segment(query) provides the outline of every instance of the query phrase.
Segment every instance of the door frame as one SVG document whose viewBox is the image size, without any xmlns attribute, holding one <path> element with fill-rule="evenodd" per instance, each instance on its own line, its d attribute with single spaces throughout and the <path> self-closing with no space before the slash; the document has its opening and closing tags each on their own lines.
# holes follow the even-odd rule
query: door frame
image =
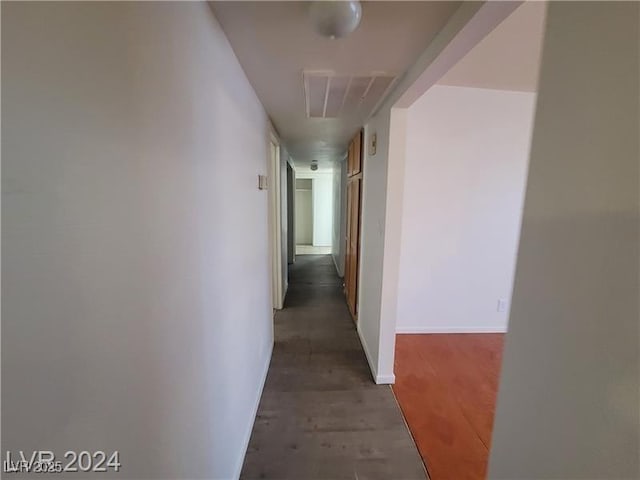
<svg viewBox="0 0 640 480">
<path fill-rule="evenodd" d="M 296 257 L 296 243 L 295 239 L 296 229 L 296 223 L 295 219 L 296 211 L 295 199 L 296 191 L 296 173 L 295 168 L 289 156 L 286 163 L 287 181 L 287 260 L 287 264 L 291 264 L 295 263 Z M 289 172 L 291 172 L 291 176 L 289 179 Z"/>
<path fill-rule="evenodd" d="M 351 139 L 348 150 L 346 162 L 346 183 L 345 188 L 346 218 L 345 241 L 345 259 L 344 276 L 345 294 L 350 313 L 355 324 L 359 326 L 360 296 L 361 278 L 362 222 L 364 187 L 364 167 L 366 151 L 365 146 L 365 129 L 361 128 L 357 134 Z M 352 185 L 356 184 L 357 212 L 355 220 L 353 217 L 354 211 L 353 207 L 354 193 Z M 351 235 L 354 228 L 352 221 L 357 221 L 356 230 L 355 253 L 352 248 L 354 243 Z M 355 159 L 356 151 L 358 156 L 357 163 Z M 354 298 L 351 304 L 350 293 Z"/>
<path fill-rule="evenodd" d="M 272 273 L 271 277 L 272 303 L 272 308 L 278 310 L 283 308 L 283 294 L 282 254 L 281 247 L 282 243 L 281 232 L 282 217 L 281 212 L 281 193 L 280 142 L 276 134 L 271 131 L 269 141 L 268 164 L 269 220 L 269 231 L 271 255 L 271 267 Z"/>
</svg>

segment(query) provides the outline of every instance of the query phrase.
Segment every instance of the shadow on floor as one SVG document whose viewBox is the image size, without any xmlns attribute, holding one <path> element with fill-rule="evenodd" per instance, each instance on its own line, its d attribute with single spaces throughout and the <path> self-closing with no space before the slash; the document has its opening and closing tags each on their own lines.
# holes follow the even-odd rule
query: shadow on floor
<svg viewBox="0 0 640 480">
<path fill-rule="evenodd" d="M 290 269 L 289 286 L 284 308 L 275 315 L 275 341 L 273 355 L 241 476 L 245 480 L 262 479 L 383 480 L 423 480 L 427 477 L 420 457 L 405 424 L 390 388 L 374 384 L 342 291 L 342 280 L 337 276 L 331 255 L 298 257 Z"/>
</svg>

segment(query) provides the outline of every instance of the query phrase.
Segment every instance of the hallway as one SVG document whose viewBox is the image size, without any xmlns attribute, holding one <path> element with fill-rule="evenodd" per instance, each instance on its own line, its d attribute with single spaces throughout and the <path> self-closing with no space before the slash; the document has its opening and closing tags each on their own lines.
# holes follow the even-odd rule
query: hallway
<svg viewBox="0 0 640 480">
<path fill-rule="evenodd" d="M 409 434 L 390 388 L 374 384 L 344 299 L 341 284 L 330 255 L 310 255 L 297 258 L 290 270 L 289 286 L 284 309 L 275 314 L 275 341 L 272 359 L 241 476 L 245 480 L 264 478 L 277 479 L 369 480 L 390 478 L 408 480 L 424 479 L 426 475 L 415 445 Z"/>
</svg>

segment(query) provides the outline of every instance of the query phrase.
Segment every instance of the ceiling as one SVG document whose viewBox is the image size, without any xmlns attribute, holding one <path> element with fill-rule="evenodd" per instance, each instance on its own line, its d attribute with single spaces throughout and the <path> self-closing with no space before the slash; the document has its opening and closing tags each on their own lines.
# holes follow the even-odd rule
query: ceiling
<svg viewBox="0 0 640 480">
<path fill-rule="evenodd" d="M 546 2 L 526 2 L 519 7 L 480 42 L 441 79 L 437 84 L 446 85 L 532 92 L 537 91 L 537 84 L 545 22 Z"/>
<path fill-rule="evenodd" d="M 461 2 L 388 1 L 362 2 L 362 22 L 355 32 L 343 39 L 331 40 L 318 35 L 313 29 L 308 16 L 309 2 L 288 1 L 282 2 L 259 1 L 255 2 L 209 2 L 248 78 L 269 115 L 297 166 L 307 166 L 312 159 L 318 159 L 321 166 L 343 157 L 349 140 L 366 121 L 366 112 L 359 111 L 333 118 L 308 118 L 305 97 L 304 71 L 327 71 L 346 76 L 367 76 L 384 74 L 401 75 L 411 66 L 459 6 Z"/>
</svg>

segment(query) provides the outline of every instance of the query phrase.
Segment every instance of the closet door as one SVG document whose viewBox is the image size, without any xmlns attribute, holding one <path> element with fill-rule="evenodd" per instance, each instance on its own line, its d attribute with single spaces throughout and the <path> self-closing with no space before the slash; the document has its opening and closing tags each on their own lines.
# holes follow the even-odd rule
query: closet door
<svg viewBox="0 0 640 480">
<path fill-rule="evenodd" d="M 347 190 L 347 230 L 345 264 L 345 293 L 348 306 L 354 321 L 357 321 L 358 283 L 361 229 L 362 161 L 362 132 L 359 132 L 349 144 Z"/>
</svg>

